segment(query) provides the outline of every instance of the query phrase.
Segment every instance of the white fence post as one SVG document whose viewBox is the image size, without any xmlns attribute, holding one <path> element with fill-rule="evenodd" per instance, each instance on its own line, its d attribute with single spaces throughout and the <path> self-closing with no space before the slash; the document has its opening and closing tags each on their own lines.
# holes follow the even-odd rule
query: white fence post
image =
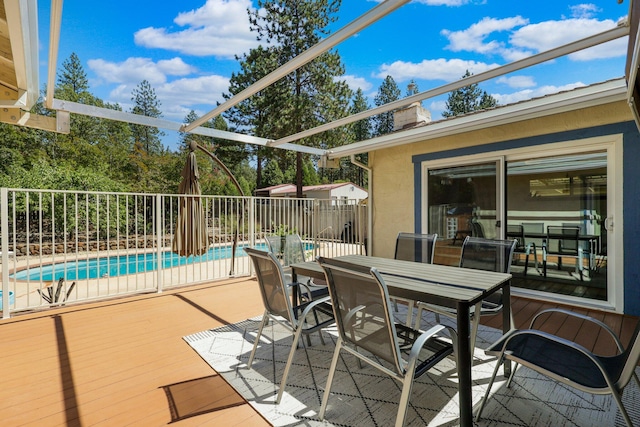
<svg viewBox="0 0 640 427">
<path fill-rule="evenodd" d="M 247 199 L 249 207 L 248 217 L 249 225 L 249 233 L 250 239 L 249 243 L 250 247 L 254 247 L 256 242 L 256 230 L 255 226 L 256 222 L 256 213 L 255 208 L 256 198 L 250 197 Z"/>
<path fill-rule="evenodd" d="M 10 312 L 9 273 L 8 264 L 9 254 L 9 250 L 8 199 L 8 189 L 3 187 L 0 191 L 0 198 L 1 236 L 2 240 L 1 244 L 2 276 L 2 307 L 3 319 L 10 318 Z"/>
<path fill-rule="evenodd" d="M 163 249 L 164 245 L 163 230 L 163 221 L 162 202 L 163 198 L 160 194 L 156 194 L 155 198 L 156 200 L 156 212 L 155 216 L 156 226 L 156 239 L 157 245 L 156 249 L 157 259 L 157 292 L 160 293 L 163 291 Z"/>
</svg>

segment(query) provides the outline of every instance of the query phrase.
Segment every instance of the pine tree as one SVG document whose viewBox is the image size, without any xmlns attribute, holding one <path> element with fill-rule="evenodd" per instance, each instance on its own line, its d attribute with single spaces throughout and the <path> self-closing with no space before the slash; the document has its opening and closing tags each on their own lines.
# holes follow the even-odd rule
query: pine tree
<svg viewBox="0 0 640 427">
<path fill-rule="evenodd" d="M 49 134 L 44 137 L 47 142 L 49 158 L 57 165 L 67 165 L 71 168 L 86 167 L 109 175 L 109 163 L 105 153 L 102 149 L 109 141 L 109 121 L 85 115 L 75 114 L 71 116 L 69 134 Z M 62 68 L 58 75 L 57 82 L 54 92 L 56 98 L 92 106 L 105 107 L 104 102 L 89 92 L 88 79 L 80 60 L 76 54 L 72 53 L 69 58 L 63 61 Z"/>
<path fill-rule="evenodd" d="M 335 79 L 344 74 L 344 67 L 337 52 L 325 52 L 312 61 L 295 70 L 275 84 L 272 90 L 262 95 L 268 97 L 266 101 L 277 107 L 277 114 L 265 115 L 267 125 L 261 130 L 270 132 L 256 135 L 276 139 L 305 130 L 347 115 L 349 101 L 351 92 L 345 81 Z M 335 16 L 341 4 L 341 0 L 258 0 L 258 4 L 255 12 L 250 12 L 251 29 L 257 32 L 258 38 L 271 46 L 271 58 L 276 60 L 277 66 L 284 64 L 319 42 L 321 36 L 328 34 L 328 25 L 336 20 Z M 303 144 L 324 148 L 341 145 L 341 132 L 328 132 L 321 135 L 315 135 L 299 142 Z M 298 152 L 295 156 L 297 195 L 302 197 L 303 169 L 303 154 Z M 287 161 L 290 156 L 284 156 L 283 160 Z"/>
<path fill-rule="evenodd" d="M 446 110 L 441 114 L 447 118 L 497 106 L 497 100 L 479 88 L 478 84 L 474 83 L 451 92 L 446 103 Z M 467 70 L 465 74 L 462 78 L 469 78 L 472 74 Z"/>
<path fill-rule="evenodd" d="M 377 106 L 381 106 L 400 99 L 401 92 L 395 81 L 391 76 L 387 76 L 382 83 L 374 99 L 375 105 Z M 378 136 L 390 133 L 394 130 L 394 111 L 389 111 L 375 116 L 373 119 L 374 125 L 374 136 Z"/>
<path fill-rule="evenodd" d="M 155 91 L 147 80 L 143 80 L 137 87 L 133 89 L 131 99 L 135 104 L 131 111 L 132 113 L 154 118 L 158 118 L 162 116 L 160 109 L 161 104 L 156 95 Z M 149 154 L 160 154 L 163 150 L 163 146 L 160 138 L 165 134 L 155 127 L 140 125 L 132 125 L 132 130 L 135 142 L 137 146 L 137 151 Z"/>
<path fill-rule="evenodd" d="M 57 79 L 57 88 L 60 90 L 66 90 L 67 97 L 66 100 L 78 102 L 81 94 L 88 91 L 89 88 L 88 79 L 80 60 L 76 53 L 71 53 L 68 59 L 64 60 L 62 66 L 62 70 Z M 75 99 L 71 99 L 74 98 L 71 94 L 75 95 Z"/>
</svg>

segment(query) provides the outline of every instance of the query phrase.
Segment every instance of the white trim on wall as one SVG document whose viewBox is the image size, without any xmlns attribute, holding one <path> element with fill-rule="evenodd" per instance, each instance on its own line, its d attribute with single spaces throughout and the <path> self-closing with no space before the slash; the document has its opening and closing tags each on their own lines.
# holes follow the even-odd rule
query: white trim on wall
<svg viewBox="0 0 640 427">
<path fill-rule="evenodd" d="M 421 222 L 422 230 L 428 230 L 428 171 L 432 169 L 492 162 L 497 161 L 497 184 L 500 188 L 497 194 L 497 207 L 501 213 L 497 218 L 501 221 L 503 237 L 505 232 L 506 216 L 505 198 L 506 162 L 536 157 L 545 157 L 558 156 L 582 152 L 607 150 L 607 208 L 608 220 L 613 226 L 607 236 L 607 273 L 607 301 L 602 301 L 517 288 L 513 290 L 513 294 L 530 296 L 540 299 L 622 312 L 624 307 L 624 266 L 623 217 L 622 213 L 623 203 L 623 134 L 610 135 L 517 148 L 427 161 L 422 162 L 420 179 L 422 186 L 421 209 Z"/>
</svg>

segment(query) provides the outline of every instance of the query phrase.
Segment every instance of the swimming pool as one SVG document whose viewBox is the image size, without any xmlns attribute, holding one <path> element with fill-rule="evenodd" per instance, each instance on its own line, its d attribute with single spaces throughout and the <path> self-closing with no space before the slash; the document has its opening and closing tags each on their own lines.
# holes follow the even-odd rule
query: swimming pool
<svg viewBox="0 0 640 427">
<path fill-rule="evenodd" d="M 73 280 L 94 279 L 104 277 L 110 277 L 147 272 L 157 270 L 157 253 L 152 253 L 126 255 L 96 258 L 74 261 L 70 261 L 30 268 L 10 275 L 17 280 L 44 281 L 56 281 L 63 277 L 67 280 Z M 231 258 L 232 245 L 214 247 L 201 256 L 183 257 L 169 251 L 164 252 L 162 258 L 163 268 L 167 268 L 196 263 Z M 243 248 L 248 245 L 237 245 L 235 255 L 236 257 L 247 256 Z M 258 249 L 267 250 L 265 243 L 254 246 Z M 308 250 L 314 245 L 307 245 Z"/>
</svg>

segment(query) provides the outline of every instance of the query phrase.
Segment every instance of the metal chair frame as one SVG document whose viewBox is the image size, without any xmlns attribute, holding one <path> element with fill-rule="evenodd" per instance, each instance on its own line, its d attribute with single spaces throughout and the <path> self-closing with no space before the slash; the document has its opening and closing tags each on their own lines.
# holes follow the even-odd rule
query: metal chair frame
<svg viewBox="0 0 640 427">
<path fill-rule="evenodd" d="M 325 272 L 339 335 L 333 356 L 319 414 L 320 420 L 324 419 L 332 384 L 341 352 L 345 351 L 402 383 L 402 389 L 395 426 L 400 427 L 404 424 L 413 381 L 447 356 L 455 353 L 456 337 L 453 329 L 441 325 L 437 325 L 424 332 L 394 322 L 392 317 L 388 290 L 379 272 L 374 268 L 363 267 L 337 260 L 318 257 L 317 259 Z M 448 329 L 453 342 L 444 341 L 438 334 Z M 427 358 L 421 358 L 422 349 L 429 350 Z M 408 358 L 403 355 L 403 350 L 408 353 Z M 355 293 L 366 288 L 366 292 Z"/>
<path fill-rule="evenodd" d="M 324 345 L 321 329 L 328 327 L 334 323 L 333 310 L 329 302 L 329 296 L 306 302 L 298 306 L 293 306 L 291 302 L 289 288 L 296 284 L 286 285 L 283 269 L 281 265 L 272 253 L 251 248 L 244 248 L 245 252 L 250 256 L 254 266 L 265 308 L 260 326 L 247 365 L 250 369 L 264 328 L 270 319 L 280 324 L 292 332 L 294 337 L 285 367 L 275 403 L 280 403 L 285 388 L 288 376 L 296 349 L 299 342 L 305 343 L 300 339 L 303 334 L 307 335 L 318 332 Z M 310 325 L 309 318 L 314 318 L 315 323 Z"/>
<path fill-rule="evenodd" d="M 591 394 L 611 394 L 628 426 L 634 427 L 620 396 L 632 377 L 640 388 L 640 381 L 635 373 L 635 369 L 640 359 L 640 322 L 637 324 L 629 346 L 625 349 L 617 335 L 603 322 L 588 316 L 562 309 L 553 308 L 541 311 L 533 319 L 528 330 L 511 330 L 484 352 L 489 355 L 497 355 L 498 359 L 492 376 L 476 416 L 476 421 L 480 419 L 499 368 L 506 359 L 516 362 L 506 384 L 510 388 L 518 363 L 562 383 Z M 543 315 L 559 313 L 580 319 L 602 329 L 611 336 L 616 345 L 618 353 L 614 356 L 603 356 L 597 355 L 571 340 L 536 329 L 536 323 Z M 558 363 L 549 354 L 563 352 Z M 546 350 L 543 352 L 527 350 L 532 347 Z"/>
</svg>

